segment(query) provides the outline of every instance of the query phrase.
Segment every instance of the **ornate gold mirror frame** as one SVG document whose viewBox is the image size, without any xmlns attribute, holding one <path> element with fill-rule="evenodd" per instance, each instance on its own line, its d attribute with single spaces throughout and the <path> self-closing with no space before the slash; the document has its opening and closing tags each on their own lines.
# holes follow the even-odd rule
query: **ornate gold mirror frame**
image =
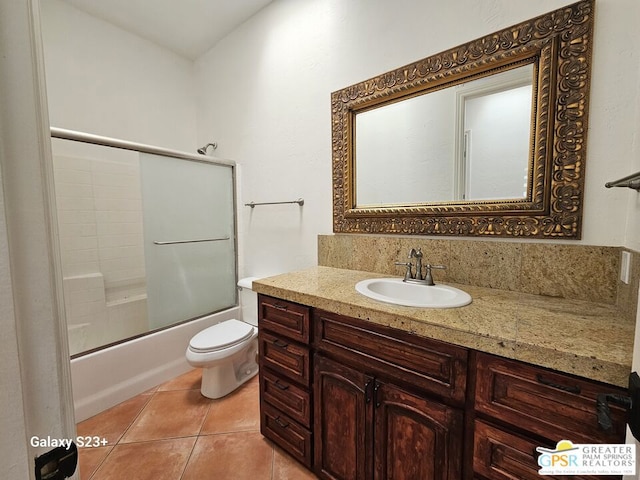
<svg viewBox="0 0 640 480">
<path fill-rule="evenodd" d="M 333 214 L 335 233 L 363 233 L 485 236 L 580 239 L 581 229 L 589 86 L 594 0 L 587 0 L 565 7 L 346 88 L 332 94 Z M 530 63 L 534 65 L 534 99 L 530 153 L 529 196 L 523 200 L 479 201 L 460 201 L 388 206 L 371 208 L 358 208 L 355 201 L 355 116 L 359 112 L 520 66 Z"/>
</svg>

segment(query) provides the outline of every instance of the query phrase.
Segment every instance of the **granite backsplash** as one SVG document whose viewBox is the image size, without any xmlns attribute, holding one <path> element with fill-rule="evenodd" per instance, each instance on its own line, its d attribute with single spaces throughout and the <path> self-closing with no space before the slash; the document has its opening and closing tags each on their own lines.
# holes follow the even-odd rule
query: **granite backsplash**
<svg viewBox="0 0 640 480">
<path fill-rule="evenodd" d="M 631 251 L 631 282 L 627 285 L 619 280 L 619 275 L 622 247 L 533 243 L 458 239 L 430 239 L 422 237 L 398 237 L 367 235 L 336 234 L 318 236 L 318 265 L 339 268 L 373 272 L 399 277 L 404 274 L 403 267 L 393 264 L 398 261 L 406 261 L 410 248 L 421 248 L 424 254 L 423 263 L 447 266 L 446 270 L 433 270 L 434 281 L 448 282 L 615 305 L 622 311 L 625 317 L 635 319 L 638 300 L 638 290 L 640 282 L 640 252 Z"/>
</svg>

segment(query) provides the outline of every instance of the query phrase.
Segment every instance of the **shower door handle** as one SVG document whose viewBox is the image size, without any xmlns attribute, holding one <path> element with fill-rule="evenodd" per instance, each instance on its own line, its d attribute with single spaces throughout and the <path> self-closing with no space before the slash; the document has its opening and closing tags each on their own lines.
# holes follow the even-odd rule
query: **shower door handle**
<svg viewBox="0 0 640 480">
<path fill-rule="evenodd" d="M 229 240 L 231 237 L 221 237 L 219 238 L 198 239 L 190 240 L 168 241 L 152 241 L 156 245 L 170 245 L 179 244 L 196 243 L 207 242 L 220 241 Z"/>
</svg>

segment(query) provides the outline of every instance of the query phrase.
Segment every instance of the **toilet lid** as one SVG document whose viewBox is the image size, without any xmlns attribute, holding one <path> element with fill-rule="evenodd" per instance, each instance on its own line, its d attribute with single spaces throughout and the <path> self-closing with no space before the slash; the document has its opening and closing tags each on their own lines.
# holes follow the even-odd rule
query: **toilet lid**
<svg viewBox="0 0 640 480">
<path fill-rule="evenodd" d="M 247 323 L 233 319 L 231 319 L 209 327 L 195 335 L 191 340 L 189 345 L 191 350 L 197 352 L 209 352 L 232 346 L 240 343 L 253 335 L 253 327 Z"/>
</svg>

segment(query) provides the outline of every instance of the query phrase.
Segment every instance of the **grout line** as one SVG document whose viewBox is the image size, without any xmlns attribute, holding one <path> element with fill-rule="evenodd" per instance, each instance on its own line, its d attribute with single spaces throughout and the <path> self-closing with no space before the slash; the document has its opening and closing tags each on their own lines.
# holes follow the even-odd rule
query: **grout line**
<svg viewBox="0 0 640 480">
<path fill-rule="evenodd" d="M 199 435 L 197 435 L 192 448 L 187 458 L 182 471 L 178 480 L 182 480 L 186 471 L 187 467 L 189 464 L 194 451 L 197 444 L 198 443 Z"/>
<path fill-rule="evenodd" d="M 111 446 L 107 446 L 111 448 L 110 449 L 101 461 L 95 466 L 94 470 L 90 473 L 89 478 L 88 480 L 92 480 L 93 479 L 100 468 L 111 454 L 112 453 L 115 446 L 115 445 Z M 77 469 L 77 473 L 80 474 L 79 469 L 79 460 L 78 462 Z M 81 479 L 79 480 L 83 480 L 85 479 Z"/>
<path fill-rule="evenodd" d="M 157 391 L 152 394 L 140 394 L 137 396 L 148 396 L 149 398 L 142 407 L 123 432 L 114 444 L 114 446 L 119 445 L 121 441 L 129 430 L 130 430 L 132 426 L 141 415 L 146 408 L 149 404 L 157 392 Z M 136 397 L 131 397 L 134 398 Z"/>
</svg>

